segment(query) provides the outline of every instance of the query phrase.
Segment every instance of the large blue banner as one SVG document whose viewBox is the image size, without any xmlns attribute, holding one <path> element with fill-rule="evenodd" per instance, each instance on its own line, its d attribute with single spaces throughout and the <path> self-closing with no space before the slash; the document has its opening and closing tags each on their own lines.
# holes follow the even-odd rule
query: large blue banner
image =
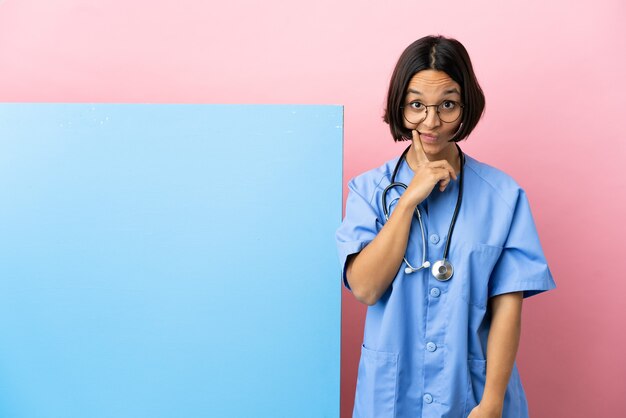
<svg viewBox="0 0 626 418">
<path fill-rule="evenodd" d="M 333 234 L 341 220 L 342 140 L 342 108 L 338 106 L 206 105 L 2 104 L 0 112 L 0 416 L 13 418 L 188 417 L 331 417 L 339 416 L 340 286 Z"/>
</svg>

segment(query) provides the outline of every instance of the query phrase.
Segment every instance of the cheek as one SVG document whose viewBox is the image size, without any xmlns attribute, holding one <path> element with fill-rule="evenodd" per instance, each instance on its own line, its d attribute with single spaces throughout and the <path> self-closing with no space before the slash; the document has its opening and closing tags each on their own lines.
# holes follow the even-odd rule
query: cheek
<svg viewBox="0 0 626 418">
<path fill-rule="evenodd" d="M 403 120 L 403 126 L 408 129 L 410 130 L 417 129 L 419 130 L 419 128 L 422 124 L 422 122 L 418 123 L 412 123 L 408 122 L 404 117 Z"/>
<path fill-rule="evenodd" d="M 456 133 L 459 128 L 461 122 L 459 121 L 457 121 L 451 124 L 446 124 L 443 131 L 446 135 L 452 136 Z"/>
<path fill-rule="evenodd" d="M 408 122 L 402 113 L 400 114 L 402 122 L 404 127 L 408 129 L 414 129 L 416 125 Z"/>
</svg>

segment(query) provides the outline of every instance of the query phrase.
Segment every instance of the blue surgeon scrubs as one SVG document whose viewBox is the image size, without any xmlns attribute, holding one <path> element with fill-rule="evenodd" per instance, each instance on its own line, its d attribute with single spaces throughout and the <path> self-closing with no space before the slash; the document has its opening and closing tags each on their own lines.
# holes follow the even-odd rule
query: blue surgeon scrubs
<svg viewBox="0 0 626 418">
<path fill-rule="evenodd" d="M 555 285 L 540 244 L 526 194 L 512 178 L 499 170 L 466 156 L 463 199 L 451 242 L 449 259 L 454 267 L 454 275 L 448 282 L 437 281 L 427 268 L 411 274 L 405 273 L 403 264 L 389 288 L 374 306 L 368 307 L 358 375 L 353 417 L 408 417 L 465 418 L 481 400 L 486 378 L 486 351 L 491 319 L 487 299 L 500 294 L 521 291 L 527 297 L 552 289 Z M 336 235 L 345 286 L 350 287 L 345 277 L 345 263 L 348 256 L 360 252 L 383 228 L 384 218 L 381 197 L 397 162 L 397 158 L 350 180 L 345 217 Z M 441 259 L 457 198 L 459 183 L 453 180 L 443 193 L 437 187 L 420 206 L 426 231 L 427 259 L 431 262 Z M 527 400 L 515 365 L 504 398 L 503 418 L 528 418 Z M 418 221 L 414 216 L 406 253 L 407 260 L 414 266 L 420 265 L 422 260 L 421 235 Z M 405 161 L 397 173 L 397 181 L 409 184 L 414 173 Z M 396 188 L 388 192 L 387 203 L 399 197 L 402 189 Z"/>
</svg>

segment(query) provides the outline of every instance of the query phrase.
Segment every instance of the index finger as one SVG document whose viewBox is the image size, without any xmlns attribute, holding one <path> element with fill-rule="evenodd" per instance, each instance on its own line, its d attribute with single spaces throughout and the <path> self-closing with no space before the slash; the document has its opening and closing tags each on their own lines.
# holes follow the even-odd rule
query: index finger
<svg viewBox="0 0 626 418">
<path fill-rule="evenodd" d="M 418 164 L 428 163 L 429 161 L 423 149 L 423 145 L 422 144 L 421 139 L 417 130 L 412 130 L 412 143 L 413 141 L 415 155 L 417 159 Z"/>
</svg>

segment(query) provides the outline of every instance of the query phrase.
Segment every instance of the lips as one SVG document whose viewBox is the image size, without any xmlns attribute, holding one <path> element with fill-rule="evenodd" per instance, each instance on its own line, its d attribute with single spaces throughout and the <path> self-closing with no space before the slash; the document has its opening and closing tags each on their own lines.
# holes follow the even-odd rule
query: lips
<svg viewBox="0 0 626 418">
<path fill-rule="evenodd" d="M 421 138 L 422 142 L 431 143 L 436 143 L 438 139 L 438 137 L 437 136 L 433 134 L 429 134 L 420 132 L 420 140 Z"/>
</svg>

